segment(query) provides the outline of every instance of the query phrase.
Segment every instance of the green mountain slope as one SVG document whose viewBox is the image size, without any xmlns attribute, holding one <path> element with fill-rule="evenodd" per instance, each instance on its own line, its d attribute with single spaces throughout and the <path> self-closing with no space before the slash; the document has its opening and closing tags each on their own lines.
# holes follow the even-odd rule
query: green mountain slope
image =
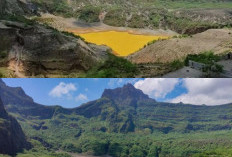
<svg viewBox="0 0 232 157">
<path fill-rule="evenodd" d="M 128 84 L 121 88 L 113 89 L 106 89 L 103 93 L 100 99 L 86 103 L 77 108 L 67 109 L 57 106 L 51 106 L 49 107 L 34 103 L 21 89 L 17 88 L 8 87 L 1 80 L 0 87 L 0 95 L 6 105 L 7 110 L 17 118 L 26 134 L 32 141 L 37 141 L 46 149 L 50 151 L 61 150 L 79 153 L 87 152 L 91 154 L 98 155 L 108 154 L 115 157 L 123 157 L 168 156 L 197 156 L 204 155 L 208 153 L 217 156 L 230 153 L 232 146 L 232 135 L 231 131 L 232 123 L 232 104 L 216 106 L 199 106 L 179 103 L 179 104 L 164 103 L 158 102 L 150 98 L 132 85 Z M 19 100 L 18 103 L 9 99 L 14 95 Z"/>
<path fill-rule="evenodd" d="M 21 127 L 16 120 L 11 116 L 9 116 L 5 110 L 2 102 L 0 98 L 0 154 L 5 154 L 14 155 L 18 152 L 23 150 L 25 148 L 30 148 L 30 143 L 27 142 L 24 134 L 21 128 Z"/>
</svg>

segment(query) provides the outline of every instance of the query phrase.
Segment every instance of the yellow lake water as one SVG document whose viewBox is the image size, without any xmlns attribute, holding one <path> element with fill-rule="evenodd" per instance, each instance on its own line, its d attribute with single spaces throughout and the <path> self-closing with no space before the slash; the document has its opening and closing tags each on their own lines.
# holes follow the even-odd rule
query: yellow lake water
<svg viewBox="0 0 232 157">
<path fill-rule="evenodd" d="M 154 40 L 162 39 L 166 39 L 169 37 L 167 36 L 160 36 L 144 35 L 132 34 L 127 32 L 113 31 L 106 31 L 105 32 L 101 32 L 81 33 L 74 33 L 80 36 L 86 40 L 88 42 L 93 43 L 97 45 L 105 45 L 111 48 L 117 55 L 122 56 L 127 56 L 139 50 L 144 47 L 147 43 Z"/>
</svg>

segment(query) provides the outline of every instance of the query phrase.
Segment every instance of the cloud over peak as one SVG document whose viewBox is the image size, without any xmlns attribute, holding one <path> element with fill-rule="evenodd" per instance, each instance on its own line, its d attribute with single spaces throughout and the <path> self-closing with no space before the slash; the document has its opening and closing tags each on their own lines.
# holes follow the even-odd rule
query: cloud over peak
<svg viewBox="0 0 232 157">
<path fill-rule="evenodd" d="M 65 95 L 70 96 L 70 92 L 78 90 L 77 89 L 77 87 L 72 83 L 67 83 L 61 82 L 49 92 L 49 95 L 53 97 L 61 97 Z"/>
<path fill-rule="evenodd" d="M 160 78 L 145 78 L 147 79 L 137 81 L 134 85 L 136 87 L 134 88 L 140 89 L 146 94 L 147 94 L 152 97 L 159 98 L 163 98 L 169 93 L 174 90 L 175 87 L 178 83 L 179 79 Z"/>
</svg>

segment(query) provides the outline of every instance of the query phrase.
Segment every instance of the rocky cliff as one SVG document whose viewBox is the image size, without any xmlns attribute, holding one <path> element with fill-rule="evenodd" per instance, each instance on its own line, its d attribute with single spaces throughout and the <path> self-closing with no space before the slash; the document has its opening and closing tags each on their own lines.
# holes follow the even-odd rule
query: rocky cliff
<svg viewBox="0 0 232 157">
<path fill-rule="evenodd" d="M 45 78 L 49 74 L 59 74 L 84 71 L 88 70 L 101 61 L 106 55 L 106 51 L 98 47 L 94 49 L 77 36 L 73 36 L 72 34 L 60 32 L 50 27 L 38 24 L 38 23 L 28 19 L 24 16 L 29 16 L 33 14 L 37 14 L 36 10 L 36 6 L 29 1 L 11 0 L 2 0 L 0 3 L 0 37 L 1 35 L 0 44 L 0 65 L 6 67 L 15 72 L 16 77 L 23 77 L 40 75 L 41 73 Z"/>
<path fill-rule="evenodd" d="M 141 100 L 146 101 L 144 100 L 149 100 L 150 98 L 140 90 L 135 88 L 132 84 L 126 84 L 122 88 L 118 88 L 111 90 L 113 89 L 105 89 L 105 90 L 102 95 L 102 98 L 107 98 L 114 101 L 114 102 L 119 104 L 120 105 L 127 105 L 135 107 L 137 106 L 137 102 Z"/>
<path fill-rule="evenodd" d="M 9 116 L 5 110 L 2 102 L 0 98 L 0 154 L 5 154 L 14 155 L 18 152 L 25 148 L 29 148 L 31 147 L 29 143 L 27 142 L 24 134 L 19 124 L 16 120 L 16 119 L 11 116 Z"/>
<path fill-rule="evenodd" d="M 4 21 L 0 21 L 0 34 L 1 38 L 0 47 L 1 47 L 0 51 L 8 53 L 5 56 L 5 65 L 8 64 L 11 69 L 19 73 L 23 73 L 27 76 L 31 76 L 40 74 L 53 73 L 58 73 L 85 70 L 89 69 L 96 64 L 100 60 L 95 51 L 90 48 L 87 44 L 80 39 L 67 35 L 61 33 L 55 30 L 46 28 L 41 25 L 35 25 L 25 26 L 25 24 L 17 22 Z"/>
</svg>

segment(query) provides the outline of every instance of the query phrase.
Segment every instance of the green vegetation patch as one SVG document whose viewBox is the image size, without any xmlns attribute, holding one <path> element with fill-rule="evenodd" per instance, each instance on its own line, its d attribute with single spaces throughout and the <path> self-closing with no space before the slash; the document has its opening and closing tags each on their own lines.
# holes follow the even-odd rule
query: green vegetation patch
<svg viewBox="0 0 232 157">
<path fill-rule="evenodd" d="M 109 25 L 116 26 L 118 27 L 125 26 L 126 16 L 123 9 L 118 8 L 114 8 L 116 9 L 109 10 L 105 17 L 104 22 L 105 23 Z"/>
<path fill-rule="evenodd" d="M 98 7 L 91 6 L 87 6 L 83 8 L 78 12 L 80 12 L 79 19 L 84 21 L 88 23 L 97 22 L 101 21 L 99 19 L 100 11 L 102 10 Z"/>
<path fill-rule="evenodd" d="M 61 15 L 65 17 L 74 17 L 76 16 L 76 12 L 74 11 L 73 10 L 67 3 L 67 1 L 63 0 L 48 0 L 50 1 L 46 0 L 32 0 L 33 4 L 34 3 L 40 8 L 45 11 L 48 11 L 57 15 Z"/>
<path fill-rule="evenodd" d="M 208 64 L 214 64 L 212 63 L 216 62 L 220 60 L 220 57 L 217 55 L 213 55 L 215 54 L 211 51 L 207 51 L 205 52 L 204 52 L 200 54 L 192 54 L 188 55 L 185 61 L 185 62 L 188 66 L 189 59 L 190 60 L 201 63 Z"/>
<path fill-rule="evenodd" d="M 188 67 L 189 63 L 190 60 L 197 62 L 202 63 L 206 65 L 203 69 L 204 72 L 208 72 L 213 71 L 211 72 L 219 73 L 223 72 L 223 66 L 216 63 L 217 62 L 220 60 L 220 56 L 216 55 L 211 51 L 206 51 L 206 52 L 199 54 L 194 54 L 188 55 L 185 61 L 185 63 Z"/>
<path fill-rule="evenodd" d="M 128 26 L 134 28 L 143 28 L 146 26 L 146 22 L 148 21 L 145 21 L 143 16 L 141 15 L 133 14 L 132 17 L 128 22 Z"/>
<path fill-rule="evenodd" d="M 137 72 L 137 68 L 136 65 L 133 64 L 127 60 L 123 58 L 119 57 L 116 56 L 110 53 L 108 53 L 108 58 L 105 62 L 98 65 L 92 69 L 87 73 L 86 77 L 103 78 L 121 77 L 133 77 L 135 76 Z"/>
<path fill-rule="evenodd" d="M 28 25 L 32 25 L 36 22 L 33 20 L 28 19 L 23 16 L 19 15 L 2 15 L 1 17 L 0 15 L 0 19 L 11 21 L 21 22 L 22 23 L 26 26 Z"/>
</svg>

